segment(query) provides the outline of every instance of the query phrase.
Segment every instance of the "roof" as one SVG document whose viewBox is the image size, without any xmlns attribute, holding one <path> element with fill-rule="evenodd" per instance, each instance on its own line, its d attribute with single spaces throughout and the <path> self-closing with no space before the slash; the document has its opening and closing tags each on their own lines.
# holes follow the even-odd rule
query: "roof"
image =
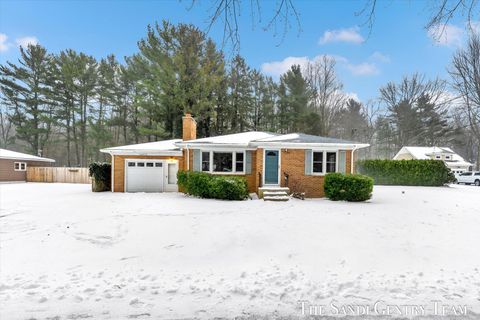
<svg viewBox="0 0 480 320">
<path fill-rule="evenodd" d="M 261 139 L 278 136 L 274 133 L 255 131 L 251 131 L 249 132 L 237 133 L 233 134 L 223 135 L 212 137 L 203 138 L 187 141 L 183 141 L 177 145 L 225 145 L 240 146 L 248 146 L 252 142 Z"/>
<path fill-rule="evenodd" d="M 426 160 L 431 159 L 430 155 L 441 153 L 447 153 L 452 155 L 452 159 L 448 163 L 456 165 L 473 165 L 465 160 L 461 156 L 454 152 L 451 148 L 445 147 L 439 147 L 435 146 L 431 147 L 406 146 L 402 148 L 398 152 L 393 159 L 396 159 L 400 155 L 407 153 L 411 154 L 413 158 L 421 160 Z"/>
<path fill-rule="evenodd" d="M 312 135 L 301 133 L 291 133 L 293 134 L 276 135 L 278 136 L 269 137 L 257 140 L 254 142 L 277 142 L 282 143 L 280 142 L 297 143 L 312 143 L 329 144 L 327 143 L 336 144 L 360 144 L 357 142 L 349 141 L 341 139 L 320 136 Z"/>
<path fill-rule="evenodd" d="M 149 154 L 156 155 L 163 155 L 161 154 L 170 155 L 181 155 L 181 149 L 175 144 L 182 141 L 181 139 L 170 139 L 172 140 L 167 140 L 152 142 L 137 144 L 127 145 L 101 149 L 100 151 L 105 153 L 116 154 L 141 154 L 145 155 Z"/>
<path fill-rule="evenodd" d="M 30 161 L 51 162 L 55 162 L 55 160 L 53 159 L 41 157 L 23 153 L 13 151 L 5 149 L 0 149 L 0 159 L 8 159 L 17 160 Z"/>
</svg>

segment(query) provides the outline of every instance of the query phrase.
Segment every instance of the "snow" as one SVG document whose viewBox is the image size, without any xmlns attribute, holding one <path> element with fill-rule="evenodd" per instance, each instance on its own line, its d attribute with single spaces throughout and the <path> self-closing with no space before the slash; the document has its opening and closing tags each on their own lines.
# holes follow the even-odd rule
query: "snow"
<svg viewBox="0 0 480 320">
<path fill-rule="evenodd" d="M 55 160 L 53 159 L 45 158 L 32 155 L 13 151 L 5 149 L 0 149 L 0 159 L 12 159 L 17 160 L 34 161 L 51 162 L 55 162 Z"/>
<path fill-rule="evenodd" d="M 251 131 L 247 132 L 218 136 L 198 139 L 190 141 L 184 142 L 190 145 L 197 144 L 231 144 L 247 146 L 250 142 L 269 137 L 273 137 L 277 134 L 266 132 L 255 131 Z"/>
<path fill-rule="evenodd" d="M 452 161 L 447 162 L 457 165 L 462 165 L 471 166 L 472 164 L 465 161 L 461 156 L 457 154 L 451 149 L 447 147 L 418 147 L 406 146 L 401 149 L 394 158 L 401 154 L 410 153 L 413 157 L 415 159 L 423 160 L 432 159 L 431 156 L 432 154 L 449 153 L 452 155 Z"/>
<path fill-rule="evenodd" d="M 374 304 L 379 299 L 392 304 L 430 304 L 433 299 L 446 304 L 467 305 L 470 312 L 480 312 L 480 256 L 478 248 L 480 241 L 480 188 L 472 186 L 453 186 L 444 188 L 375 186 L 373 199 L 366 203 L 333 202 L 325 199 L 291 200 L 287 202 L 271 202 L 252 200 L 237 202 L 197 199 L 177 193 L 150 194 L 92 193 L 89 185 L 24 183 L 0 185 L 0 319 L 64 319 L 193 318 L 204 319 L 253 315 L 268 316 L 299 316 L 301 299 L 317 304 L 346 303 Z"/>
<path fill-rule="evenodd" d="M 137 151 L 135 150 L 144 151 L 170 151 L 179 150 L 175 143 L 183 141 L 180 139 L 174 139 L 170 140 L 167 140 L 152 142 L 122 146 L 113 147 L 100 150 L 103 152 L 114 151 Z"/>
</svg>

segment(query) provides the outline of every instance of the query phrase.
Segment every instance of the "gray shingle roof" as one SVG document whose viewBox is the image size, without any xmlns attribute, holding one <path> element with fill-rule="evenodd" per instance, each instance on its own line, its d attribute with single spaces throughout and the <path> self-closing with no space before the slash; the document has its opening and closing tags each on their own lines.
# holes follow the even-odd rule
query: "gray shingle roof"
<svg viewBox="0 0 480 320">
<path fill-rule="evenodd" d="M 344 144 L 359 144 L 356 142 L 340 139 L 320 136 L 312 135 L 301 133 L 291 133 L 293 134 L 288 134 L 265 138 L 263 139 L 255 140 L 255 142 L 277 142 L 282 143 L 280 142 L 297 143 L 321 143 Z"/>
</svg>

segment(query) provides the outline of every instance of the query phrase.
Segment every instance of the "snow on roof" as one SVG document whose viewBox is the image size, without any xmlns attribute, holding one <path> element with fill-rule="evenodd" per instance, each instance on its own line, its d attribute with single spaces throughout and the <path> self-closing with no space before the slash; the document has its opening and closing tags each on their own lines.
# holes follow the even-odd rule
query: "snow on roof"
<svg viewBox="0 0 480 320">
<path fill-rule="evenodd" d="M 448 161 L 451 163 L 460 164 L 464 164 L 473 165 L 465 161 L 461 156 L 454 152 L 451 148 L 445 147 L 424 147 L 410 146 L 406 146 L 401 149 L 394 158 L 394 159 L 399 155 L 407 153 L 411 154 L 413 158 L 421 160 L 431 159 L 431 155 L 442 153 L 447 153 L 452 155 L 452 161 Z"/>
<path fill-rule="evenodd" d="M 316 143 L 323 144 L 327 143 L 338 144 L 358 144 L 355 142 L 334 138 L 320 136 L 312 135 L 301 133 L 293 133 L 289 134 L 280 135 L 272 137 L 268 137 L 263 139 L 256 140 L 256 142 L 277 142 L 300 143 L 311 143 L 309 144 Z"/>
<path fill-rule="evenodd" d="M 170 140 L 166 140 L 160 141 L 129 145 L 113 147 L 109 148 L 101 149 L 101 151 L 106 153 L 118 151 L 146 151 L 159 152 L 166 151 L 164 152 L 173 151 L 180 151 L 180 149 L 175 143 L 183 141 L 180 139 L 174 139 Z"/>
<path fill-rule="evenodd" d="M 40 157 L 28 154 L 13 151 L 5 149 L 0 149 L 0 159 L 11 159 L 15 160 L 34 161 L 51 162 L 55 162 L 55 160 L 53 159 Z"/>
<path fill-rule="evenodd" d="M 255 131 L 250 131 L 252 132 L 247 132 L 218 136 L 198 139 L 189 141 L 185 141 L 184 144 L 224 144 L 247 145 L 251 142 L 261 139 L 278 136 L 274 133 Z"/>
</svg>

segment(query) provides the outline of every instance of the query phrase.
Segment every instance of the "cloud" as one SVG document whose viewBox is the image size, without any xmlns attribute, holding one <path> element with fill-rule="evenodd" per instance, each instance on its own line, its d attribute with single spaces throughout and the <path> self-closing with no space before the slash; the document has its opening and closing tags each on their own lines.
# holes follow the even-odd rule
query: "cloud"
<svg viewBox="0 0 480 320">
<path fill-rule="evenodd" d="M 5 52 L 9 49 L 10 45 L 7 41 L 8 38 L 6 34 L 2 33 L 0 33 L 0 52 Z"/>
<path fill-rule="evenodd" d="M 464 35 L 464 30 L 457 26 L 448 24 L 446 25 L 441 25 L 433 27 L 428 30 L 428 35 L 433 41 L 439 45 L 452 47 L 453 46 L 460 46 L 462 43 Z"/>
<path fill-rule="evenodd" d="M 347 69 L 350 70 L 353 75 L 360 76 L 365 76 L 376 75 L 380 73 L 380 71 L 376 65 L 372 63 L 364 62 L 365 63 L 355 64 L 349 64 L 351 63 L 346 64 Z"/>
<path fill-rule="evenodd" d="M 326 56 L 333 59 L 337 62 L 337 66 L 348 69 L 352 75 L 359 76 L 367 76 L 376 75 L 381 72 L 375 63 L 365 62 L 358 64 L 353 64 L 345 57 L 337 55 L 317 55 L 311 59 L 305 56 L 301 57 L 295 57 L 291 56 L 279 61 L 274 61 L 261 64 L 261 71 L 265 74 L 277 78 L 290 69 L 292 65 L 300 65 L 303 70 L 309 62 L 314 62 Z"/>
<path fill-rule="evenodd" d="M 359 98 L 357 93 L 353 92 L 347 92 L 346 91 L 345 96 L 348 99 L 352 99 L 359 102 L 362 101 Z"/>
<path fill-rule="evenodd" d="M 325 31 L 323 35 L 319 40 L 319 44 L 321 45 L 333 42 L 343 42 L 357 44 L 362 44 L 365 40 L 359 32 L 359 27 L 353 27 L 351 28 L 343 29 L 329 30 Z"/>
<path fill-rule="evenodd" d="M 27 45 L 34 45 L 38 44 L 38 40 L 36 37 L 32 36 L 27 36 L 25 37 L 17 38 L 15 41 L 17 45 L 17 46 L 21 47 L 20 46 L 25 48 L 29 46 Z"/>
<path fill-rule="evenodd" d="M 306 57 L 288 57 L 280 61 L 267 62 L 262 64 L 261 67 L 262 72 L 266 74 L 274 77 L 278 77 L 289 70 L 292 65 L 300 65 L 302 68 L 305 67 L 310 60 Z"/>
<path fill-rule="evenodd" d="M 378 51 L 376 51 L 370 56 L 370 60 L 375 61 L 382 63 L 390 63 L 390 61 L 391 61 L 389 56 L 385 55 Z"/>
</svg>

